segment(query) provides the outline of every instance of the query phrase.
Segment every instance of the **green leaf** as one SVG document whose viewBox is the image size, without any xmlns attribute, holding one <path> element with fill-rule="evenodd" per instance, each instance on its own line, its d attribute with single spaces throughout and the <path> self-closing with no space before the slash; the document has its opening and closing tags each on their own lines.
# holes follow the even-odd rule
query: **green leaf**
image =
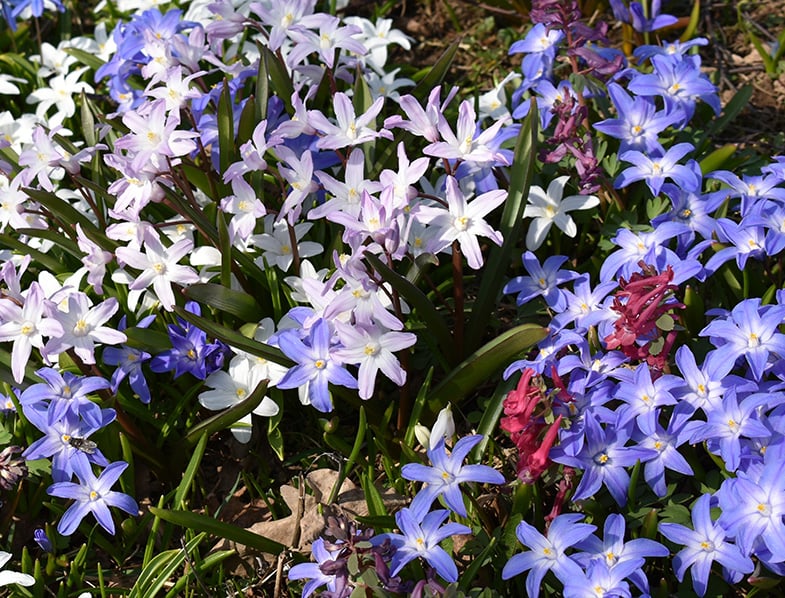
<svg viewBox="0 0 785 598">
<path fill-rule="evenodd" d="M 4 233 L 0 233 L 0 242 L 4 247 L 9 248 L 23 255 L 28 255 L 36 262 L 55 274 L 64 274 L 72 271 L 69 267 L 53 256 L 29 247 L 29 245 L 20 241 L 16 238 Z M 35 229 L 30 232 L 34 233 L 39 229 Z"/>
<path fill-rule="evenodd" d="M 285 104 L 287 113 L 294 113 L 291 99 L 294 92 L 294 87 L 286 66 L 281 61 L 276 54 L 271 51 L 267 46 L 260 45 L 261 57 L 265 64 L 266 69 L 270 79 L 271 87 Z M 266 105 L 261 109 L 266 109 Z"/>
<path fill-rule="evenodd" d="M 215 283 L 197 283 L 187 288 L 185 293 L 188 298 L 208 306 L 233 315 L 246 322 L 254 322 L 259 320 L 261 316 L 261 309 L 254 298 L 244 292 L 228 288 Z"/>
<path fill-rule="evenodd" d="M 252 96 L 248 98 L 241 114 L 238 125 L 237 142 L 238 147 L 251 139 L 257 123 L 255 115 L 256 113 L 256 99 Z"/>
<path fill-rule="evenodd" d="M 251 394 L 246 399 L 224 411 L 203 421 L 191 428 L 183 439 L 184 444 L 188 447 L 194 446 L 203 434 L 209 436 L 216 432 L 228 428 L 246 415 L 252 412 L 262 401 L 266 393 L 269 380 L 263 380 L 257 386 Z"/>
<path fill-rule="evenodd" d="M 185 501 L 197 472 L 200 463 L 205 451 L 208 437 L 208 433 L 203 433 L 196 444 L 193 450 L 193 454 L 183 474 L 181 481 L 176 490 L 173 503 L 178 509 L 182 509 L 186 507 Z"/>
<path fill-rule="evenodd" d="M 435 414 L 449 402 L 457 405 L 476 388 L 506 366 L 515 356 L 534 345 L 547 336 L 547 329 L 533 324 L 524 324 L 503 333 L 476 351 L 455 368 L 432 392 L 429 398 L 429 410 Z"/>
<path fill-rule="evenodd" d="M 24 192 L 33 199 L 55 215 L 66 225 L 74 226 L 79 222 L 83 229 L 95 228 L 95 225 L 83 214 L 68 202 L 55 195 L 53 192 L 48 192 L 43 190 L 28 188 L 23 188 Z"/>
<path fill-rule="evenodd" d="M 235 162 L 236 150 L 233 113 L 233 105 L 228 80 L 224 79 L 221 93 L 219 98 L 217 114 L 217 121 L 219 148 L 219 160 L 221 172 L 226 172 L 229 165 Z"/>
<path fill-rule="evenodd" d="M 222 341 L 235 348 L 269 360 L 287 367 L 294 365 L 293 361 L 288 358 L 278 349 L 246 337 L 231 329 L 216 323 L 211 320 L 191 313 L 179 306 L 173 306 L 176 315 L 193 324 L 211 336 Z"/>
<path fill-rule="evenodd" d="M 527 203 L 527 199 L 534 172 L 536 149 L 538 115 L 535 101 L 532 99 L 529 113 L 522 124 L 516 143 L 513 162 L 510 168 L 511 178 L 508 193 L 499 227 L 504 240 L 501 247 L 493 246 L 483 269 L 477 298 L 472 307 L 466 334 L 466 352 L 471 351 L 479 346 L 487 330 L 491 314 L 498 302 L 498 296 L 506 280 L 505 274 L 510 266 L 512 256 L 520 238 L 523 224 L 523 214 Z"/>
<path fill-rule="evenodd" d="M 255 109 L 254 113 L 256 122 L 266 119 L 267 115 L 267 109 L 269 97 L 269 82 L 267 62 L 267 56 L 263 51 L 264 46 L 257 41 L 257 46 L 260 56 L 255 89 L 256 100 L 254 105 Z"/>
<path fill-rule="evenodd" d="M 424 381 L 416 397 L 404 438 L 404 444 L 409 447 L 414 446 L 415 436 L 415 426 L 419 423 L 423 409 L 426 403 L 426 399 L 431 386 L 431 382 L 433 373 L 433 367 L 431 367 L 428 372 Z"/>
<path fill-rule="evenodd" d="M 506 396 L 516 385 L 515 378 L 511 378 L 500 383 L 497 387 L 492 398 L 484 410 L 479 424 L 478 424 L 476 433 L 483 435 L 483 439 L 472 449 L 471 456 L 471 461 L 475 463 L 479 461 L 486 448 L 490 438 L 497 425 L 503 411 L 503 403 Z"/>
<path fill-rule="evenodd" d="M 694 35 L 700 20 L 700 0 L 695 0 L 691 11 L 689 23 L 680 37 L 680 42 L 684 43 L 692 39 Z"/>
<path fill-rule="evenodd" d="M 366 503 L 368 507 L 369 516 L 374 517 L 381 517 L 389 515 L 383 501 L 382 497 L 378 489 L 373 482 L 373 468 L 369 467 L 365 475 L 360 477 L 361 485 L 364 492 Z"/>
<path fill-rule="evenodd" d="M 441 84 L 448 71 L 451 66 L 458 49 L 461 40 L 459 39 L 449 45 L 434 65 L 430 68 L 425 76 L 420 80 L 411 93 L 414 97 L 421 101 L 429 95 L 433 88 Z"/>
<path fill-rule="evenodd" d="M 435 339 L 441 350 L 444 357 L 450 362 L 454 359 L 455 349 L 452 336 L 446 322 L 426 295 L 405 278 L 388 267 L 376 256 L 366 252 L 365 258 L 372 268 L 378 272 L 384 280 L 406 300 L 428 327 L 428 331 Z"/>
<path fill-rule="evenodd" d="M 738 147 L 734 144 L 727 144 L 715 150 L 700 161 L 700 168 L 703 175 L 720 169 L 728 159 L 732 157 L 738 150 Z"/>
<path fill-rule="evenodd" d="M 193 531 L 203 532 L 232 541 L 265 553 L 277 555 L 287 548 L 283 544 L 230 524 L 222 522 L 211 516 L 185 511 L 176 511 L 158 508 L 150 507 L 150 512 L 161 519 Z"/>
<path fill-rule="evenodd" d="M 78 48 L 72 47 L 67 47 L 63 50 L 68 54 L 74 56 L 78 61 L 94 70 L 97 70 L 102 67 L 106 62 L 95 55 Z"/>
<path fill-rule="evenodd" d="M 184 563 L 187 556 L 203 541 L 207 534 L 202 532 L 185 544 L 185 549 L 174 549 L 165 551 L 153 557 L 147 565 L 141 572 L 128 598 L 153 598 L 163 589 L 167 582 Z"/>
<path fill-rule="evenodd" d="M 721 115 L 710 122 L 700 139 L 696 144 L 696 155 L 702 155 L 706 148 L 719 133 L 733 121 L 736 117 L 748 104 L 753 92 L 752 85 L 745 85 L 740 88 L 729 102 L 724 107 Z"/>
</svg>

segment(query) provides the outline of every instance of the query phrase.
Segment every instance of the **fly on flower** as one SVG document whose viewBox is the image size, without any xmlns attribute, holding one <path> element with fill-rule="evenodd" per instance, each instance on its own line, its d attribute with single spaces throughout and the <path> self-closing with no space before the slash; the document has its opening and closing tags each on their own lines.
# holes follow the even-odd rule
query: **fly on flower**
<svg viewBox="0 0 785 598">
<path fill-rule="evenodd" d="M 90 455 L 95 454 L 98 445 L 94 442 L 84 438 L 74 437 L 70 437 L 68 442 L 70 446 L 78 450 Z"/>
</svg>

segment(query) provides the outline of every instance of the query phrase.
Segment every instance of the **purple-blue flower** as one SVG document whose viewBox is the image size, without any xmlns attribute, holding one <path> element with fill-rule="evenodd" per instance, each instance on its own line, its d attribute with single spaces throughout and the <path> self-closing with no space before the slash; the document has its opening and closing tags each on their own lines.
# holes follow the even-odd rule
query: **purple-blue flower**
<svg viewBox="0 0 785 598">
<path fill-rule="evenodd" d="M 297 388 L 307 385 L 307 400 L 319 411 L 328 413 L 333 407 L 327 384 L 331 383 L 353 389 L 358 389 L 358 381 L 343 366 L 336 353 L 336 346 L 331 343 L 332 333 L 329 322 L 320 317 L 311 327 L 307 338 L 301 339 L 297 330 L 291 329 L 282 331 L 278 338 L 279 346 L 286 356 L 298 364 L 290 368 L 276 386 L 282 389 Z"/>
<path fill-rule="evenodd" d="M 619 154 L 619 159 L 634 165 L 621 172 L 614 182 L 614 188 L 623 188 L 634 182 L 644 180 L 649 187 L 653 195 L 658 195 L 663 184 L 668 177 L 684 189 L 694 191 L 700 187 L 701 179 L 700 169 L 697 164 L 693 161 L 686 165 L 677 162 L 695 148 L 687 142 L 674 145 L 665 150 L 661 148 L 653 150 L 648 149 L 646 153 L 635 150 L 629 150 Z"/>
<path fill-rule="evenodd" d="M 529 598 L 538 598 L 542 580 L 548 571 L 552 571 L 563 584 L 574 577 L 584 575 L 581 566 L 566 554 L 566 550 L 590 536 L 597 529 L 594 525 L 578 522 L 584 518 L 584 514 L 560 514 L 552 521 L 546 537 L 531 525 L 523 521 L 516 527 L 516 534 L 520 542 L 531 550 L 512 556 L 503 568 L 502 578 L 507 580 L 526 571 L 530 571 L 526 581 L 527 594 Z"/>
<path fill-rule="evenodd" d="M 449 537 L 462 534 L 471 534 L 471 528 L 453 521 L 443 525 L 450 512 L 445 509 L 430 512 L 423 517 L 417 517 L 409 508 L 403 508 L 395 514 L 396 522 L 402 534 L 393 533 L 381 534 L 372 540 L 377 545 L 387 539 L 396 549 L 391 560 L 390 576 L 394 577 L 407 563 L 416 558 L 422 558 L 437 571 L 440 576 L 449 582 L 455 582 L 458 578 L 457 568 L 452 558 L 438 543 Z"/>
<path fill-rule="evenodd" d="M 417 517 L 421 517 L 427 511 L 438 496 L 443 496 L 447 506 L 460 516 L 466 517 L 467 513 L 459 484 L 467 482 L 502 484 L 506 481 L 502 474 L 487 465 L 462 465 L 463 461 L 470 451 L 482 440 L 483 436 L 478 434 L 464 437 L 457 442 L 450 453 L 446 452 L 444 437 L 426 452 L 433 466 L 430 467 L 416 463 L 410 463 L 403 466 L 401 472 L 402 478 L 426 483 L 413 500 L 410 507 L 411 512 Z"/>
<path fill-rule="evenodd" d="M 312 554 L 316 561 L 315 563 L 301 563 L 294 566 L 289 570 L 288 577 L 291 580 L 308 579 L 303 588 L 302 598 L 307 598 L 319 587 L 326 585 L 330 592 L 336 592 L 338 588 L 336 583 L 337 575 L 333 573 L 324 573 L 321 568 L 324 563 L 328 564 L 334 562 L 340 553 L 340 550 L 331 552 L 326 549 L 324 539 L 318 538 L 312 543 Z"/>
<path fill-rule="evenodd" d="M 785 334 L 779 332 L 779 327 L 785 319 L 785 305 L 760 306 L 760 298 L 742 300 L 731 311 L 729 317 L 715 319 L 700 332 L 698 336 L 707 336 L 715 346 L 722 349 L 720 356 L 728 363 L 734 363 L 740 357 L 745 357 L 755 381 L 760 381 L 772 353 L 781 358 L 785 356 Z"/>
<path fill-rule="evenodd" d="M 729 570 L 749 574 L 754 568 L 753 562 L 749 557 L 742 554 L 738 547 L 726 540 L 726 533 L 722 526 L 712 521 L 710 511 L 711 495 L 705 493 L 694 503 L 692 511 L 692 520 L 694 531 L 680 524 L 663 522 L 659 524 L 659 532 L 669 540 L 685 547 L 673 558 L 674 570 L 679 581 L 683 580 L 686 570 L 690 568 L 695 592 L 701 597 L 705 595 L 713 561 L 717 561 Z"/>
<path fill-rule="evenodd" d="M 131 496 L 111 489 L 129 464 L 121 461 L 112 463 L 105 468 L 98 477 L 95 476 L 89 463 L 85 458 L 74 461 L 74 470 L 81 483 L 65 482 L 58 482 L 51 485 L 47 490 L 48 495 L 61 498 L 74 499 L 74 503 L 66 510 L 57 526 L 58 532 L 65 536 L 72 534 L 77 528 L 84 517 L 91 513 L 102 527 L 110 534 L 114 534 L 115 528 L 109 507 L 115 507 L 135 516 L 138 511 L 138 505 Z"/>
<path fill-rule="evenodd" d="M 132 389 L 139 397 L 142 403 L 147 404 L 151 401 L 150 391 L 142 370 L 142 364 L 151 359 L 151 354 L 124 344 L 119 347 L 108 347 L 103 350 L 103 362 L 107 365 L 118 366 L 110 379 L 112 393 L 116 393 L 121 382 L 127 377 Z M 138 328 L 147 328 L 155 318 L 155 314 L 144 318 L 135 326 Z M 122 316 L 118 329 L 123 332 L 126 328 L 126 316 Z"/>
<path fill-rule="evenodd" d="M 653 101 L 648 98 L 639 96 L 631 98 L 618 83 L 609 83 L 608 88 L 609 94 L 617 110 L 617 118 L 607 119 L 594 124 L 595 128 L 607 135 L 622 140 L 618 151 L 636 150 L 644 152 L 653 152 L 660 150 L 660 145 L 658 135 L 679 120 L 679 114 L 662 110 L 658 111 Z"/>
<path fill-rule="evenodd" d="M 566 298 L 563 292 L 557 286 L 578 277 L 579 273 L 572 271 L 558 269 L 561 265 L 567 261 L 567 256 L 549 256 L 541 266 L 535 254 L 527 250 L 522 257 L 523 264 L 530 276 L 519 276 L 514 278 L 504 286 L 503 292 L 507 294 L 518 293 L 516 301 L 519 306 L 538 296 L 543 296 L 548 306 L 560 312 L 566 308 Z"/>
<path fill-rule="evenodd" d="M 567 454 L 560 445 L 551 450 L 550 456 L 553 461 L 584 471 L 572 500 L 582 500 L 595 495 L 604 484 L 617 503 L 622 506 L 626 504 L 630 478 L 625 468 L 633 466 L 639 460 L 644 462 L 657 456 L 653 450 L 636 447 L 625 447 L 630 435 L 629 430 L 611 425 L 604 429 L 596 417 L 587 413 L 584 417 L 584 426 L 585 439 L 579 452 L 575 455 Z"/>
<path fill-rule="evenodd" d="M 626 526 L 624 515 L 612 513 L 605 519 L 602 541 L 592 534 L 574 546 L 584 552 L 574 553 L 571 557 L 585 568 L 593 561 L 598 560 L 604 563 L 612 571 L 621 570 L 625 573 L 618 580 L 628 577 L 644 592 L 648 592 L 648 581 L 641 569 L 646 557 L 665 557 L 669 555 L 668 549 L 658 542 L 645 538 L 638 538 L 625 542 L 624 538 Z"/>
</svg>

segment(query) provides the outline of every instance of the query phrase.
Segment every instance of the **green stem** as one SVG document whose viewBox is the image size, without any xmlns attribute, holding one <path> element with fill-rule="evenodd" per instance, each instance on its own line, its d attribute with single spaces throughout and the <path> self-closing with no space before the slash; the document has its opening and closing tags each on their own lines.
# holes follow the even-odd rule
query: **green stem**
<svg viewBox="0 0 785 598">
<path fill-rule="evenodd" d="M 452 251 L 453 286 L 454 308 L 454 338 L 457 352 L 456 356 L 459 361 L 463 358 L 464 349 L 463 345 L 464 329 L 464 306 L 465 298 L 463 280 L 463 270 L 462 255 L 458 241 L 453 241 Z"/>
</svg>

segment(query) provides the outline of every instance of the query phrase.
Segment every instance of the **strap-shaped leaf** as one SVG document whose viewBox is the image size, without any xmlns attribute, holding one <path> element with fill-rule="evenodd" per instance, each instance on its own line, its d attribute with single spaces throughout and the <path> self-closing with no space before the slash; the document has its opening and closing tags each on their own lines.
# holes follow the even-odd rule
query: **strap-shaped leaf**
<svg viewBox="0 0 785 598">
<path fill-rule="evenodd" d="M 246 293 L 232 289 L 213 283 L 198 283 L 187 288 L 185 293 L 188 298 L 233 315 L 246 322 L 255 322 L 261 318 L 261 309 L 253 297 Z"/>
<path fill-rule="evenodd" d="M 158 508 L 150 506 L 149 511 L 155 516 L 179 526 L 199 532 L 203 532 L 238 543 L 265 553 L 276 555 L 287 548 L 283 544 L 230 524 L 219 521 L 210 516 L 186 511 L 176 511 Z"/>
<path fill-rule="evenodd" d="M 477 298 L 473 304 L 466 334 L 466 352 L 471 351 L 479 346 L 487 329 L 491 313 L 497 303 L 499 293 L 506 282 L 506 276 L 514 251 L 518 244 L 523 224 L 523 214 L 526 206 L 528 193 L 534 173 L 537 133 L 539 119 L 535 101 L 532 99 L 529 113 L 523 122 L 516 143 L 513 162 L 510 168 L 511 177 L 508 194 L 499 226 L 503 239 L 502 247 L 492 246 L 483 270 Z"/>
<path fill-rule="evenodd" d="M 174 549 L 165 551 L 155 556 L 141 572 L 128 598 L 151 598 L 157 595 L 164 587 L 167 582 L 183 564 L 186 558 L 206 537 L 207 533 L 201 533 L 190 540 L 183 549 Z"/>
<path fill-rule="evenodd" d="M 421 101 L 426 98 L 434 87 L 441 84 L 448 71 L 451 66 L 458 49 L 461 40 L 459 39 L 449 45 L 436 62 L 428 71 L 411 92 L 414 97 Z"/>
<path fill-rule="evenodd" d="M 103 60 L 97 56 L 79 48 L 72 47 L 68 47 L 63 50 L 68 54 L 74 56 L 79 62 L 95 70 L 97 70 L 105 64 Z"/>
<path fill-rule="evenodd" d="M 189 447 L 193 446 L 197 443 L 201 436 L 205 434 L 209 436 L 217 432 L 225 429 L 236 423 L 242 418 L 250 413 L 262 402 L 267 390 L 269 380 L 263 380 L 257 386 L 251 394 L 246 399 L 235 405 L 201 422 L 193 427 L 183 439 L 184 443 Z"/>
<path fill-rule="evenodd" d="M 193 314 L 178 306 L 173 306 L 176 315 L 193 324 L 211 336 L 222 341 L 235 348 L 269 360 L 287 367 L 290 367 L 295 364 L 278 349 L 246 337 L 236 331 L 216 323 L 211 320 Z"/>
<path fill-rule="evenodd" d="M 432 392 L 429 399 L 429 408 L 432 413 L 436 413 L 448 403 L 458 404 L 476 388 L 506 366 L 515 356 L 534 345 L 546 336 L 548 330 L 535 324 L 524 324 L 505 332 L 483 346 L 458 365 Z"/>
<path fill-rule="evenodd" d="M 223 80 L 223 87 L 219 98 L 217 114 L 218 139 L 220 152 L 219 161 L 221 173 L 225 173 L 229 165 L 235 161 L 236 154 L 233 111 L 233 104 L 229 87 L 228 80 Z"/>
<path fill-rule="evenodd" d="M 287 113 L 293 113 L 293 107 L 291 101 L 292 94 L 294 93 L 294 87 L 290 76 L 285 65 L 278 56 L 274 53 L 266 46 L 260 45 L 261 57 L 268 74 L 271 85 L 271 87 L 285 104 Z M 266 110 L 266 105 L 261 109 Z"/>
</svg>

